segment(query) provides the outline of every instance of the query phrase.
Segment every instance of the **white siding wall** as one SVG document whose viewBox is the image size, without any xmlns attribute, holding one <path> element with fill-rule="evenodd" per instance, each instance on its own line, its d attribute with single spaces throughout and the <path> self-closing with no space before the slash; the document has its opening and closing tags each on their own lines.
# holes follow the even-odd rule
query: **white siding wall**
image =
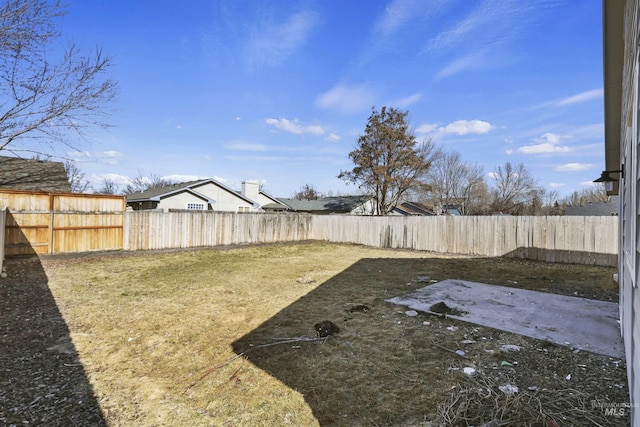
<svg viewBox="0 0 640 427">
<path fill-rule="evenodd" d="M 253 211 L 252 203 L 248 202 L 242 198 L 235 192 L 230 192 L 226 189 L 213 184 L 214 183 L 206 183 L 208 184 L 193 188 L 193 190 L 217 202 L 212 205 L 214 211 L 234 212 L 238 212 L 240 207 Z"/>
<path fill-rule="evenodd" d="M 157 208 L 165 211 L 169 211 L 171 209 L 187 209 L 188 203 L 196 203 L 205 204 L 205 210 L 207 206 L 207 202 L 201 198 L 197 197 L 190 193 L 186 192 L 182 192 L 174 195 L 170 197 L 164 198 L 158 204 Z"/>
<path fill-rule="evenodd" d="M 640 293 L 638 288 L 639 274 L 640 249 L 638 235 L 639 229 L 638 224 L 640 176 L 638 161 L 640 127 L 638 121 L 640 110 L 638 87 L 639 71 L 639 45 L 640 37 L 638 16 L 639 0 L 628 0 L 626 4 L 625 17 L 625 51 L 622 88 L 621 153 L 621 162 L 624 166 L 624 176 L 620 190 L 620 225 L 621 237 L 619 251 L 619 275 L 621 287 L 620 297 L 621 329 L 624 337 L 631 403 L 635 406 L 640 403 L 640 326 L 637 314 L 640 315 Z M 634 407 L 632 411 L 632 426 L 640 426 L 640 411 Z"/>
</svg>

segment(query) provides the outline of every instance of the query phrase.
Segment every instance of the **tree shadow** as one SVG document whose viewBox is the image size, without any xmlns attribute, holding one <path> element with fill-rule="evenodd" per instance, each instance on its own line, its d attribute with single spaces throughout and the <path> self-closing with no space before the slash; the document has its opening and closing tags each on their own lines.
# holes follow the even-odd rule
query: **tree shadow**
<svg viewBox="0 0 640 427">
<path fill-rule="evenodd" d="M 48 286 L 48 278 L 37 256 L 9 258 L 5 262 L 6 277 L 0 278 L 0 315 L 1 331 L 0 338 L 2 349 L 0 353 L 0 424 L 9 425 L 86 426 L 105 426 L 105 421 L 77 352 L 71 340 L 69 329 L 57 306 Z"/>
<path fill-rule="evenodd" d="M 419 336 L 406 331 L 404 325 L 396 323 L 405 317 L 403 311 L 384 301 L 385 282 L 389 278 L 388 291 L 406 290 L 406 278 L 420 273 L 421 265 L 413 260 L 383 259 L 366 259 L 359 261 L 294 302 L 232 344 L 234 351 L 245 356 L 253 364 L 302 394 L 320 425 L 419 425 L 425 410 L 433 410 L 432 395 L 424 392 L 424 382 L 420 378 L 416 383 L 410 378 L 416 371 L 404 374 L 402 364 L 414 357 L 424 358 L 425 347 Z M 333 322 L 341 330 L 338 334 L 325 340 L 316 339 L 315 325 L 326 320 Z M 300 337 L 311 340 L 272 345 L 283 338 Z M 434 371 L 428 380 L 438 381 L 442 376 Z M 392 278 L 397 274 L 405 276 L 403 284 Z M 421 369 L 426 375 L 430 367 L 427 362 Z M 310 286 L 300 282 L 298 286 Z"/>
<path fill-rule="evenodd" d="M 525 387 L 540 379 L 537 374 L 553 375 L 568 364 L 592 363 L 599 356 L 577 353 L 556 346 L 547 353 L 537 351 L 538 341 L 524 337 L 514 338 L 513 334 L 421 313 L 409 318 L 407 308 L 386 302 L 390 298 L 411 292 L 432 282 L 451 278 L 501 284 L 573 295 L 580 288 L 578 271 L 583 271 L 587 286 L 591 286 L 590 277 L 604 282 L 609 270 L 590 272 L 588 267 L 577 266 L 547 267 L 540 263 L 493 259 L 432 258 L 414 259 L 361 259 L 295 301 L 232 344 L 234 352 L 242 355 L 254 365 L 303 395 L 320 425 L 428 425 L 428 420 L 433 420 L 445 393 L 460 385 L 462 367 L 476 358 L 490 370 L 504 371 L 499 359 L 493 360 L 491 355 L 503 344 L 528 344 L 527 359 L 519 370 Z M 315 324 L 328 319 L 339 327 L 339 333 L 324 340 L 316 339 Z M 604 299 L 611 291 L 594 287 L 593 291 Z M 469 352 L 466 359 L 455 353 L 457 349 Z M 476 343 L 467 348 L 462 344 L 465 340 Z M 584 393 L 602 393 L 597 387 Z M 616 373 L 624 383 L 624 371 Z M 529 361 L 532 371 L 524 370 Z M 305 280 L 296 285 L 304 287 Z"/>
</svg>

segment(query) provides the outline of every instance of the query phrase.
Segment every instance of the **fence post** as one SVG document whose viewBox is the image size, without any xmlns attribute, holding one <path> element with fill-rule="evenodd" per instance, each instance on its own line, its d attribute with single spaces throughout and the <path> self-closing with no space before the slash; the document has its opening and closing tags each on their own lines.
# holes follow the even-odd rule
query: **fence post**
<svg viewBox="0 0 640 427">
<path fill-rule="evenodd" d="M 6 208 L 0 208 L 0 274 L 2 273 L 5 250 L 4 251 L 5 235 L 6 213 Z"/>
</svg>

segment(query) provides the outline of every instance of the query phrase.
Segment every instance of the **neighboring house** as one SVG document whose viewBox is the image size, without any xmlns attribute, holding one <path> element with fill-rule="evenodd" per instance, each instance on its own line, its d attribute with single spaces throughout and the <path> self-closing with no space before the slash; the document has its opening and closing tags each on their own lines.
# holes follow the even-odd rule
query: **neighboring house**
<svg viewBox="0 0 640 427">
<path fill-rule="evenodd" d="M 0 188 L 32 191 L 69 193 L 71 190 L 66 171 L 63 163 L 43 160 L 25 159 L 10 157 L 0 156 Z"/>
<path fill-rule="evenodd" d="M 337 197 L 325 197 L 314 200 L 302 200 L 287 198 L 278 198 L 279 202 L 287 206 L 289 212 L 308 213 L 320 215 L 335 214 L 368 215 L 373 215 L 375 205 L 371 196 L 339 196 Z"/>
<path fill-rule="evenodd" d="M 636 405 L 640 405 L 640 292 L 639 283 L 640 267 L 640 246 L 638 240 L 640 228 L 638 199 L 640 201 L 640 165 L 637 158 L 640 153 L 640 71 L 640 17 L 638 13 L 640 0 L 603 0 L 604 94 L 605 118 L 605 171 L 618 180 L 607 194 L 619 194 L 619 243 L 618 280 L 620 284 L 620 310 L 621 332 L 624 339 L 630 398 L 631 420 L 633 426 L 640 426 L 640 413 Z"/>
<path fill-rule="evenodd" d="M 415 202 L 404 202 L 399 205 L 393 210 L 393 214 L 397 214 L 405 216 L 429 216 L 433 215 L 432 210 L 427 206 L 421 203 Z"/>
<path fill-rule="evenodd" d="M 277 200 L 278 199 L 261 190 L 258 181 L 244 181 L 242 184 L 241 194 L 257 203 L 264 212 L 286 212 L 288 208 Z"/>
<path fill-rule="evenodd" d="M 609 202 L 596 202 L 588 203 L 582 206 L 570 206 L 565 209 L 565 216 L 614 216 L 618 215 L 619 209 L 619 201 L 618 196 L 611 196 Z"/>
<path fill-rule="evenodd" d="M 207 210 L 231 212 L 255 212 L 261 210 L 259 203 L 246 195 L 247 192 L 253 195 L 259 194 L 258 183 L 254 181 L 243 183 L 242 192 L 237 192 L 213 179 L 204 179 L 196 181 L 186 182 L 152 189 L 127 195 L 127 206 L 134 210 L 145 210 L 154 209 L 166 211 L 191 210 Z"/>
</svg>

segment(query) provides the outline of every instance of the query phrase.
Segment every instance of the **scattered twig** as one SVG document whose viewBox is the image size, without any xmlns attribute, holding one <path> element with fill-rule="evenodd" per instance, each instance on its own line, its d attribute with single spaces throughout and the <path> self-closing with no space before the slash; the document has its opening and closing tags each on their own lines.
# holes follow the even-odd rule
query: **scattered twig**
<svg viewBox="0 0 640 427">
<path fill-rule="evenodd" d="M 258 345 L 254 345 L 250 344 L 250 347 L 246 350 L 209 369 L 202 374 L 195 380 L 184 390 L 183 394 L 185 394 L 197 384 L 217 370 L 231 363 L 239 358 L 246 358 L 246 355 L 252 350 L 278 345 L 301 342 L 309 342 L 322 341 L 324 342 L 331 337 L 329 336 L 323 337 L 310 338 L 306 337 L 288 338 L 273 338 L 274 342 Z M 233 378 L 233 374 L 232 376 L 227 382 Z"/>
<path fill-rule="evenodd" d="M 456 355 L 457 356 L 465 359 L 469 359 L 466 356 L 456 352 L 456 351 L 439 345 L 432 342 L 429 342 L 430 345 L 437 348 L 441 349 L 441 350 L 449 352 Z"/>
</svg>

